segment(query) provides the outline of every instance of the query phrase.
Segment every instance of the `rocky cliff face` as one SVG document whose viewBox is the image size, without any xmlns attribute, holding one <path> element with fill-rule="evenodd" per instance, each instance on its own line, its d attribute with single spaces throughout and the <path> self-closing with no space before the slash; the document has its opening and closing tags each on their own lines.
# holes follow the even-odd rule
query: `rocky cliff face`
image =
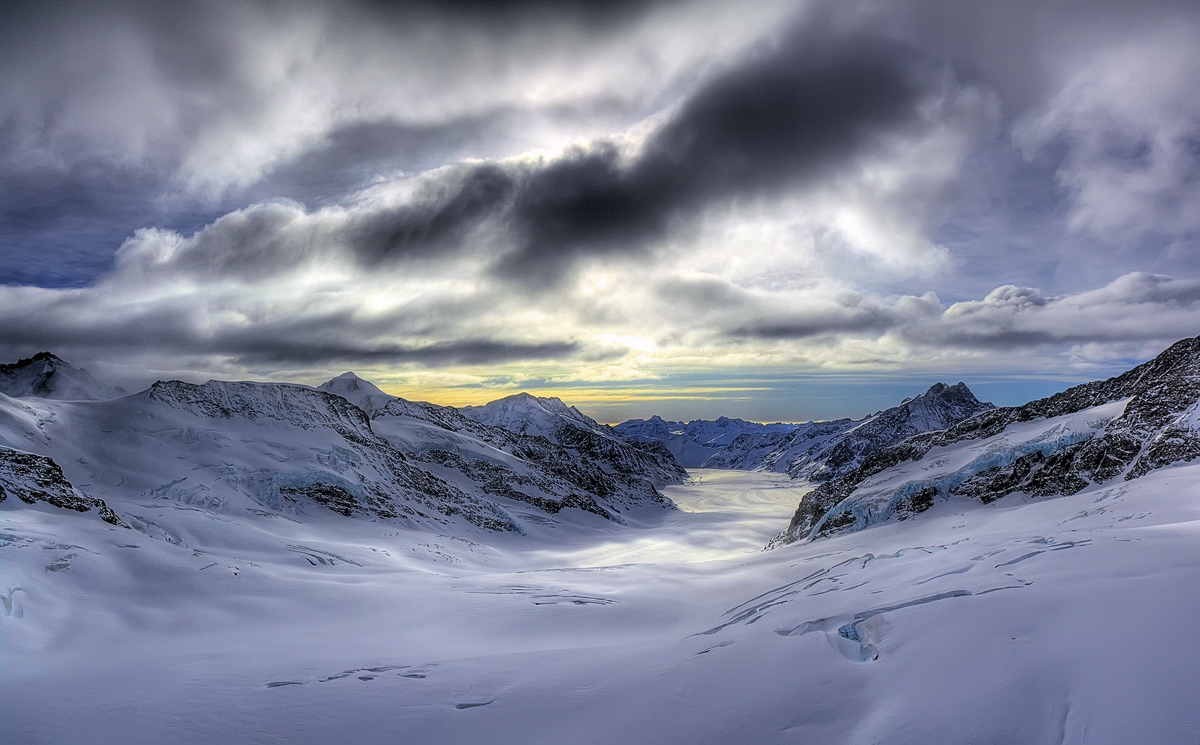
<svg viewBox="0 0 1200 745">
<path fill-rule="evenodd" d="M 1179 341 L 1154 359 L 1114 378 L 1081 385 L 1022 406 L 993 409 L 941 431 L 920 434 L 869 455 L 857 468 L 820 486 L 802 500 L 787 530 L 775 539 L 775 545 L 860 528 L 878 520 L 915 515 L 943 498 L 962 497 L 988 502 L 1016 492 L 1038 497 L 1076 493 L 1089 485 L 1120 478 L 1130 480 L 1161 467 L 1200 456 L 1200 338 Z M 959 452 L 974 452 L 985 448 L 956 470 L 931 469 L 941 474 L 879 488 L 884 476 L 911 463 L 936 465 Z"/>
<path fill-rule="evenodd" d="M 83 494 L 67 480 L 61 468 L 51 458 L 0 447 L 0 503 L 12 496 L 27 504 L 44 503 L 58 508 L 84 512 L 96 510 L 100 518 L 111 524 L 129 528 L 114 511 L 102 500 Z"/>
</svg>

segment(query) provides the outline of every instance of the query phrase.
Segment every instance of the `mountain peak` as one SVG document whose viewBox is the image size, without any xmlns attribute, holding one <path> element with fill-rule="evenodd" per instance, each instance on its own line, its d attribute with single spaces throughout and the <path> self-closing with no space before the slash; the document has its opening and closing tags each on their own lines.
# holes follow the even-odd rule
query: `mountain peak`
<svg viewBox="0 0 1200 745">
<path fill-rule="evenodd" d="M 539 397 L 527 392 L 519 392 L 483 405 L 462 407 L 459 411 L 469 418 L 482 423 L 501 427 L 520 434 L 537 434 L 552 438 L 565 422 L 603 435 L 607 429 L 574 407 L 567 404 L 557 397 Z"/>
<path fill-rule="evenodd" d="M 952 385 L 940 382 L 935 383 L 923 394 L 907 401 L 906 403 L 920 399 L 935 399 L 960 401 L 974 405 L 981 405 L 985 408 L 994 408 L 992 404 L 979 401 L 974 394 L 964 382 L 960 381 Z"/>
<path fill-rule="evenodd" d="M 42 351 L 28 358 L 21 359 L 14 363 L 0 364 L 0 393 L 13 397 L 33 397 L 64 400 L 97 400 L 116 397 L 117 390 L 96 380 L 83 369 L 75 367 L 49 351 Z"/>
<path fill-rule="evenodd" d="M 370 382 L 358 376 L 353 372 L 348 371 L 318 386 L 318 390 L 342 397 L 365 412 L 371 417 L 375 416 L 392 401 L 398 398 L 386 393 Z"/>
</svg>

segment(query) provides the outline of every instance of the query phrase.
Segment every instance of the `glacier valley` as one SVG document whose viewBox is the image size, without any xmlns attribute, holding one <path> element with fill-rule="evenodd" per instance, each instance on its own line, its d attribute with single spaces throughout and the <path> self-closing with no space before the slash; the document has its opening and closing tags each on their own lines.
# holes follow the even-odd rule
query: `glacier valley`
<svg viewBox="0 0 1200 745">
<path fill-rule="evenodd" d="M 667 440 L 628 438 L 558 400 L 522 395 L 463 410 L 398 399 L 347 373 L 317 388 L 281 384 L 165 381 L 134 395 L 108 388 L 49 354 L 0 368 L 0 742 L 391 743 L 1193 743 L 1200 739 L 1200 641 L 1186 629 L 1200 610 L 1200 473 L 1199 469 L 1200 340 L 1185 340 L 1131 372 L 1015 408 L 982 404 L 963 386 L 936 385 L 924 395 L 816 438 L 813 427 L 733 433 L 721 447 L 765 436 L 805 472 L 801 479 L 770 459 L 742 469 L 679 468 Z"/>
<path fill-rule="evenodd" d="M 1200 606 L 1192 587 L 1200 561 L 1200 501 L 1194 497 L 1200 466 L 1163 468 L 1139 480 L 1043 501 L 1012 494 L 991 504 L 942 503 L 915 519 L 765 552 L 760 548 L 788 517 L 803 489 L 774 473 L 696 470 L 688 483 L 663 489 L 680 508 L 635 526 L 605 525 L 571 535 L 472 537 L 317 515 L 302 522 L 281 517 L 235 517 L 177 503 L 145 508 L 166 540 L 46 507 L 0 511 L 0 708 L 7 742 L 601 742 L 1106 743 L 1194 741 L 1200 728 L 1194 693 L 1200 690 L 1200 641 L 1185 628 Z"/>
</svg>

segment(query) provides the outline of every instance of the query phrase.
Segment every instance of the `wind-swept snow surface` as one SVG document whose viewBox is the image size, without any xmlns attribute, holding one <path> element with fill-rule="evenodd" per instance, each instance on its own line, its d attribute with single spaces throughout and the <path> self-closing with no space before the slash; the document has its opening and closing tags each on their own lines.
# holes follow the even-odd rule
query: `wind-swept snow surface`
<svg viewBox="0 0 1200 745">
<path fill-rule="evenodd" d="M 1186 627 L 1200 612 L 1200 482 L 1200 465 L 1177 465 L 1055 499 L 942 502 L 914 520 L 761 552 L 803 492 L 781 474 L 697 470 L 691 483 L 663 490 L 680 507 L 622 525 L 594 516 L 593 523 L 514 533 L 424 531 L 315 511 L 301 522 L 280 514 L 229 514 L 195 503 L 147 498 L 138 510 L 154 522 L 137 531 L 14 498 L 0 504 L 0 716 L 4 742 L 723 743 L 1188 743 L 1200 738 L 1200 639 Z"/>
</svg>

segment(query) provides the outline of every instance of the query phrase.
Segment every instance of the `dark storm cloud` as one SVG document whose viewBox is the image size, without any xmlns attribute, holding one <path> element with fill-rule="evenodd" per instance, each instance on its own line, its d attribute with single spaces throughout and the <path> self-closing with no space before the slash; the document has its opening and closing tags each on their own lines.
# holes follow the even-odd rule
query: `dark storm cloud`
<svg viewBox="0 0 1200 745">
<path fill-rule="evenodd" d="M 408 17 L 417 12 L 502 26 L 550 17 L 569 18 L 588 25 L 601 27 L 620 23 L 661 6 L 677 4 L 683 0 L 409 0 L 405 2 L 382 0 L 362 0 L 356 5 L 381 17 Z"/>
<path fill-rule="evenodd" d="M 305 3 L 135 2 L 92 3 L 49 0 L 0 3 L 0 196 L 0 283 L 83 286 L 111 267 L 116 249 L 136 228 L 154 226 L 191 232 L 225 213 L 268 199 L 291 198 L 311 207 L 335 203 L 383 175 L 418 172 L 468 158 L 494 154 L 487 144 L 516 117 L 510 95 L 476 105 L 458 87 L 487 88 L 488 75 L 513 75 L 538 56 L 527 43 L 541 28 L 607 38 L 664 2 L 309 2 Z M 307 98 L 296 118 L 313 120 L 294 133 L 286 116 L 275 114 L 290 90 Z M 394 83 L 395 102 L 354 116 L 365 91 L 380 90 L 383 101 Z M 407 97 L 426 99 L 431 91 L 448 102 L 407 119 Z M 226 152 L 241 148 L 241 154 L 222 167 Z M 355 89 L 338 98 L 346 81 Z M 548 34 L 546 54 L 557 50 Z M 324 75 L 339 79 L 332 91 Z"/>
<path fill-rule="evenodd" d="M 870 145 L 877 136 L 912 125 L 927 88 L 929 69 L 920 69 L 915 56 L 886 40 L 841 40 L 834 46 L 807 33 L 795 33 L 752 54 L 747 60 L 701 85 L 662 126 L 652 133 L 632 158 L 624 158 L 616 144 L 599 142 L 537 165 L 499 167 L 490 163 L 472 168 L 432 198 L 375 218 L 376 222 L 353 242 L 364 259 L 372 261 L 392 256 L 407 256 L 491 218 L 515 246 L 499 263 L 499 271 L 507 276 L 552 279 L 580 255 L 635 252 L 668 233 L 674 220 L 685 218 L 713 204 L 767 195 L 825 174 Z"/>
<path fill-rule="evenodd" d="M 131 353 L 152 348 L 156 354 L 210 355 L 234 359 L 243 364 L 413 364 L 421 366 L 458 365 L 491 365 L 511 362 L 574 358 L 586 352 L 589 359 L 606 359 L 625 350 L 589 350 L 575 341 L 532 342 L 468 336 L 421 341 L 419 332 L 407 343 L 378 341 L 406 323 L 399 318 L 362 320 L 347 312 L 320 313 L 268 319 L 250 325 L 224 325 L 212 330 L 198 325 L 191 309 L 179 304 L 156 304 L 131 312 L 125 308 L 119 317 L 89 316 L 85 309 L 68 302 L 45 309 L 33 316 L 10 313 L 0 351 L 11 357 L 43 349 L 68 349 L 86 353 L 121 350 Z"/>
<path fill-rule="evenodd" d="M 325 140 L 277 167 L 240 195 L 247 203 L 275 198 L 291 199 L 311 207 L 335 203 L 368 185 L 382 174 L 393 172 L 423 172 L 473 155 L 471 145 L 494 135 L 504 112 L 497 112 L 491 117 L 470 117 L 434 124 L 418 124 L 390 121 L 376 121 L 353 123 L 333 130 Z"/>
<path fill-rule="evenodd" d="M 770 340 L 797 340 L 836 334 L 856 334 L 883 333 L 896 325 L 897 320 L 893 314 L 879 308 L 869 309 L 848 309 L 843 313 L 816 315 L 811 317 L 794 319 L 784 318 L 762 319 L 731 330 L 726 335 L 732 338 L 748 338 Z"/>
<path fill-rule="evenodd" d="M 323 364 L 346 363 L 375 364 L 414 364 L 426 366 L 455 365 L 494 365 L 508 362 L 571 358 L 581 350 L 578 344 L 564 342 L 541 344 L 508 343 L 490 339 L 470 339 L 441 342 L 420 346 L 389 344 L 374 346 L 367 344 L 324 344 L 302 339 L 289 343 L 255 338 L 242 343 L 231 343 L 226 339 L 213 344 L 223 354 L 234 356 L 238 362 L 245 364 L 285 363 L 290 364 Z"/>
<path fill-rule="evenodd" d="M 346 237 L 364 261 L 374 263 L 392 254 L 407 256 L 425 254 L 435 249 L 455 249 L 469 230 L 486 218 L 494 215 L 509 201 L 516 188 L 516 177 L 506 169 L 491 163 L 463 169 L 463 173 L 445 181 L 438 179 L 426 184 L 411 202 L 395 207 L 368 213 L 354 219 Z"/>
</svg>

